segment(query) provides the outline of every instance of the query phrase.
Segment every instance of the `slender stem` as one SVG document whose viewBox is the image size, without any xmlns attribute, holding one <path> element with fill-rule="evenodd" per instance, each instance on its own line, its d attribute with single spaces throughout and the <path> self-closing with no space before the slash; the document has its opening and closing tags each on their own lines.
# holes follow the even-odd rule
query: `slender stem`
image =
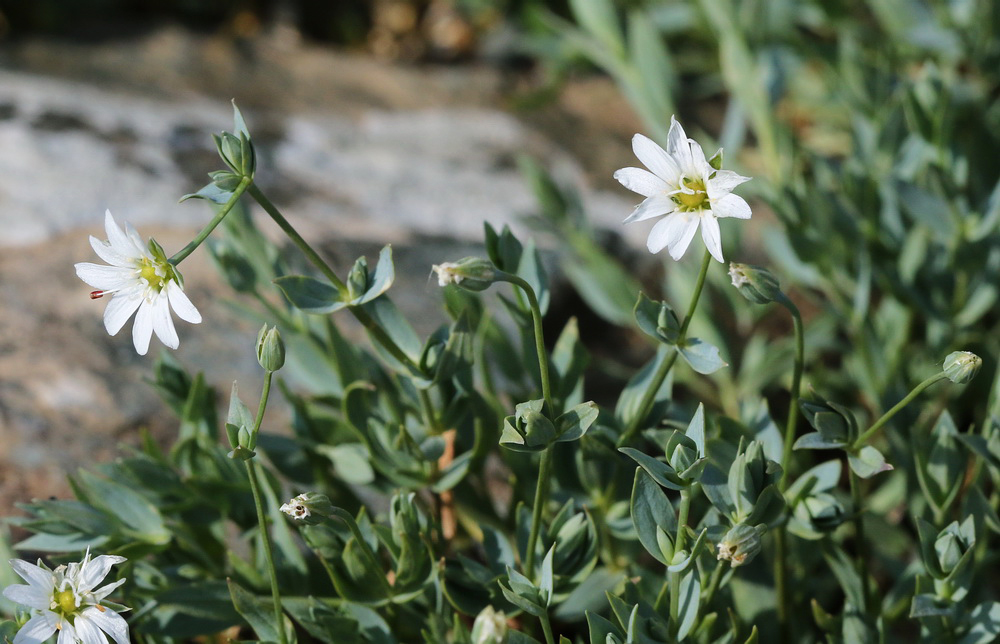
<svg viewBox="0 0 1000 644">
<path fill-rule="evenodd" d="M 528 577 L 533 577 L 534 569 L 536 546 L 539 537 L 543 511 L 547 501 L 549 479 L 550 479 L 554 451 L 550 445 L 543 453 L 541 457 L 532 513 L 532 522 L 527 547 L 527 552 L 525 564 L 525 571 Z"/>
<path fill-rule="evenodd" d="M 869 595 L 868 570 L 868 561 L 867 543 L 864 532 L 862 499 L 859 478 L 852 469 L 848 468 L 850 486 L 854 511 L 854 520 L 855 529 L 857 568 L 862 586 L 862 600 L 865 606 L 861 607 L 863 615 L 867 615 L 871 603 Z"/>
<path fill-rule="evenodd" d="M 170 258 L 168 262 L 173 265 L 176 266 L 193 252 L 209 235 L 234 207 L 242 195 L 252 184 L 252 177 L 243 177 L 230 198 L 216 214 L 213 218 L 192 241 Z"/>
<path fill-rule="evenodd" d="M 795 436 L 799 407 L 798 403 L 801 389 L 801 381 L 804 365 L 804 335 L 801 315 L 794 303 L 783 294 L 779 293 L 778 302 L 785 306 L 792 315 L 795 335 L 795 357 L 792 384 L 784 438 L 782 458 L 782 474 L 779 483 L 779 491 L 784 492 L 788 487 L 792 456 L 792 448 Z M 791 641 L 790 605 L 788 593 L 787 540 L 786 525 L 777 526 L 775 537 L 775 552 L 774 567 L 775 587 L 777 598 L 777 615 L 781 632 L 786 641 Z"/>
<path fill-rule="evenodd" d="M 675 553 L 682 551 L 686 544 L 686 532 L 691 500 L 691 488 L 685 488 L 680 491 L 680 503 L 678 519 L 678 525 L 674 548 Z M 680 593 L 681 572 L 668 573 L 670 580 L 670 619 L 671 629 L 676 629 L 679 625 Z"/>
<path fill-rule="evenodd" d="M 888 411 L 854 441 L 852 448 L 857 449 L 861 447 L 889 421 L 897 413 L 916 398 L 921 393 L 929 387 L 939 381 L 948 378 L 943 372 L 938 372 L 917 385 L 909 394 Z"/>
<path fill-rule="evenodd" d="M 516 275 L 498 271 L 495 279 L 509 282 L 519 287 L 525 294 L 528 300 L 531 311 L 533 324 L 533 332 L 539 368 L 543 396 L 546 409 L 554 419 L 556 414 L 556 410 L 553 403 L 549 374 L 547 352 L 545 348 L 542 324 L 542 316 L 539 304 L 533 288 L 528 282 Z"/>
<path fill-rule="evenodd" d="M 260 205 L 310 261 L 341 293 L 347 293 L 347 287 L 328 264 L 320 256 L 301 236 L 259 189 L 256 185 L 251 184 L 247 191 Z M 397 360 L 412 370 L 419 373 L 420 369 L 416 362 L 401 349 L 395 342 L 364 309 L 358 306 L 348 306 L 347 308 L 377 342 L 381 345 Z"/>
<path fill-rule="evenodd" d="M 619 447 L 626 445 L 634 436 L 653 407 L 656 395 L 676 360 L 677 354 L 676 348 L 661 364 L 650 384 L 647 388 L 641 400 L 638 412 L 632 418 L 623 432 L 618 442 Z M 702 292 L 709 266 L 712 258 L 707 248 L 702 261 L 699 275 L 685 317 L 682 322 L 677 341 L 678 346 L 685 342 L 688 330 Z"/>
<path fill-rule="evenodd" d="M 435 413 L 433 405 L 429 393 L 426 389 L 420 388 L 418 392 L 422 410 L 428 429 L 435 435 L 440 435 L 443 429 Z"/>
<path fill-rule="evenodd" d="M 702 604 L 705 610 L 709 609 L 716 593 L 719 587 L 726 568 L 727 562 L 722 560 L 718 560 L 714 569 L 707 588 L 704 600 Z"/>
<path fill-rule="evenodd" d="M 268 401 L 272 380 L 273 371 L 266 370 L 262 391 L 257 413 L 250 436 L 250 446 L 251 450 L 256 444 L 258 434 L 262 421 L 265 409 Z"/>
<path fill-rule="evenodd" d="M 263 547 L 270 578 L 276 625 L 278 631 L 280 644 L 288 644 L 284 626 L 284 619 L 282 609 L 276 569 L 274 563 L 270 539 L 267 528 L 267 522 L 261 498 L 256 470 L 256 462 L 252 459 L 244 461 L 250 483 L 258 518 Z"/>
<path fill-rule="evenodd" d="M 541 623 L 544 635 L 546 640 L 546 644 L 555 644 L 555 640 L 549 618 L 547 612 L 544 612 L 539 618 Z"/>
</svg>

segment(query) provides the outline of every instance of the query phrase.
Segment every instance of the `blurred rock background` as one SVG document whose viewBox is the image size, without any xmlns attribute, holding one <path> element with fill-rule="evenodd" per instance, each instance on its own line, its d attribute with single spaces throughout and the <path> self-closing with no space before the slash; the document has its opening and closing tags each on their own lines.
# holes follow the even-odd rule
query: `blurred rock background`
<svg viewBox="0 0 1000 644">
<path fill-rule="evenodd" d="M 102 237 L 105 208 L 161 242 L 169 253 L 184 244 L 211 216 L 206 204 L 177 200 L 207 183 L 205 173 L 219 166 L 210 134 L 231 127 L 230 98 L 242 106 L 261 154 L 257 179 L 308 239 L 317 241 L 344 270 L 360 253 L 373 257 L 382 243 L 394 243 L 398 277 L 393 297 L 426 330 L 437 324 L 438 294 L 428 279 L 430 264 L 476 252 L 484 221 L 520 227 L 519 218 L 534 209 L 534 198 L 517 168 L 518 155 L 529 154 L 581 190 L 591 219 L 641 245 L 644 231 L 617 227 L 635 200 L 610 179 L 615 168 L 634 164 L 627 143 L 640 124 L 608 80 L 587 74 L 554 79 L 549 70 L 535 67 L 512 26 L 530 20 L 533 6 L 564 12 L 559 0 L 374 0 L 302 1 L 38 0 L 0 2 L 0 389 L 0 511 L 9 515 L 16 501 L 66 493 L 65 473 L 114 457 L 146 427 L 159 437 L 169 437 L 178 424 L 147 383 L 155 355 L 136 356 L 126 331 L 111 339 L 100 321 L 105 302 L 93 302 L 72 269 L 75 262 L 96 261 L 86 237 Z M 257 327 L 243 321 L 226 302 L 231 296 L 202 251 L 183 264 L 189 293 L 207 322 L 197 327 L 178 323 L 182 343 L 174 357 L 224 392 L 235 378 L 251 393 L 258 387 L 259 373 L 252 350 Z M 279 405 L 267 422 L 283 422 Z"/>
</svg>

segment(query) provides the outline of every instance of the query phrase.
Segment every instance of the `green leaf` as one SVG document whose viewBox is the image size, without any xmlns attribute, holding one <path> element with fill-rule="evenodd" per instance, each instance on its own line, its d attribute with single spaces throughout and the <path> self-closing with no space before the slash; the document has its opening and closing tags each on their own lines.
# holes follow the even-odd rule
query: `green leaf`
<svg viewBox="0 0 1000 644">
<path fill-rule="evenodd" d="M 704 405 L 700 402 L 695 414 L 687 427 L 685 434 L 687 437 L 692 439 L 697 447 L 699 457 L 703 457 L 706 455 L 705 448 L 705 428 Z"/>
<path fill-rule="evenodd" d="M 584 436 L 599 415 L 599 409 L 593 401 L 580 404 L 569 410 L 558 417 L 555 424 L 557 435 L 556 442 L 569 442 L 577 440 Z"/>
<path fill-rule="evenodd" d="M 89 472 L 81 470 L 79 474 L 80 483 L 87 493 L 87 497 L 91 504 L 105 511 L 127 527 L 132 536 L 150 544 L 161 545 L 169 543 L 171 536 L 157 507 L 136 491 L 131 488 L 97 476 Z"/>
<path fill-rule="evenodd" d="M 848 461 L 851 468 L 856 474 L 862 478 L 870 478 L 881 472 L 888 471 L 894 469 L 892 465 L 888 464 L 880 451 L 871 445 L 862 447 L 857 453 L 848 453 Z"/>
<path fill-rule="evenodd" d="M 619 20 L 613 2 L 609 0 L 570 0 L 570 7 L 574 17 L 581 26 L 601 43 L 608 50 L 614 52 L 622 52 L 624 48 Z"/>
<path fill-rule="evenodd" d="M 615 408 L 615 415 L 623 426 L 629 424 L 639 411 L 642 398 L 652 382 L 656 373 L 667 356 L 673 349 L 661 345 L 656 356 L 631 378 L 620 395 Z M 657 418 L 671 397 L 673 377 L 670 373 L 664 380 L 654 398 L 654 405 L 650 415 Z"/>
<path fill-rule="evenodd" d="M 695 624 L 698 613 L 701 587 L 697 567 L 692 567 L 681 577 L 680 586 L 677 641 L 683 641 Z"/>
<path fill-rule="evenodd" d="M 623 447 L 618 450 L 633 459 L 660 486 L 679 491 L 686 487 L 669 464 L 663 462 L 634 448 Z"/>
<path fill-rule="evenodd" d="M 275 642 L 280 640 L 278 628 L 284 628 L 290 642 L 295 642 L 294 628 L 288 619 L 283 616 L 283 622 L 281 626 L 275 623 L 274 605 L 269 601 L 259 598 L 246 590 L 231 580 L 227 580 L 234 607 L 254 630 L 260 640 Z"/>
<path fill-rule="evenodd" d="M 373 300 L 383 294 L 392 286 L 395 276 L 391 245 L 387 245 L 381 249 L 375 271 L 369 277 L 367 285 L 367 289 L 361 297 L 351 302 L 352 305 L 359 305 Z"/>
<path fill-rule="evenodd" d="M 793 445 L 793 449 L 842 449 L 848 446 L 846 440 L 827 440 L 820 432 L 811 432 L 800 436 Z"/>
<path fill-rule="evenodd" d="M 969 625 L 969 629 L 965 636 L 960 640 L 958 644 L 985 644 L 996 641 L 1000 634 L 1000 602 L 988 601 L 978 605 L 969 614 L 965 621 Z"/>
<path fill-rule="evenodd" d="M 785 494 L 790 504 L 794 505 L 799 498 L 827 491 L 836 487 L 840 479 L 842 468 L 841 460 L 831 460 L 813 467 L 798 477 L 794 483 L 789 487 Z"/>
<path fill-rule="evenodd" d="M 375 481 L 375 474 L 370 462 L 368 450 L 361 443 L 344 443 L 339 445 L 319 445 L 315 447 L 316 452 L 329 458 L 333 465 L 335 474 L 346 483 L 354 485 L 366 485 Z"/>
<path fill-rule="evenodd" d="M 344 308 L 348 305 L 343 301 L 339 290 L 333 285 L 328 282 L 302 275 L 278 277 L 274 282 L 281 290 L 293 306 L 307 313 L 316 314 L 328 314 Z"/>
<path fill-rule="evenodd" d="M 707 375 L 729 365 L 721 359 L 718 348 L 697 338 L 689 338 L 684 345 L 676 347 L 683 358 L 696 372 Z"/>
<path fill-rule="evenodd" d="M 668 535 L 675 535 L 677 526 L 673 507 L 659 486 L 641 468 L 637 468 L 631 497 L 630 510 L 633 524 L 643 547 L 656 559 L 666 565 L 671 562 L 661 549 L 662 536 L 658 536 L 658 530 Z"/>
</svg>

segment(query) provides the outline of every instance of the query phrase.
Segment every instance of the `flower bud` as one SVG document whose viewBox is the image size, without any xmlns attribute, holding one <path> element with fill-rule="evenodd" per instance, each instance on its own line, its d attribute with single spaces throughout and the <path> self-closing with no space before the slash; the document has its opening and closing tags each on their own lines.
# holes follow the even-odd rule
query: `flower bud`
<svg viewBox="0 0 1000 644">
<path fill-rule="evenodd" d="M 283 366 L 285 359 L 285 348 L 278 329 L 275 327 L 268 328 L 265 323 L 258 334 L 256 348 L 258 362 L 266 371 L 273 372 L 279 370 Z"/>
<path fill-rule="evenodd" d="M 731 262 L 729 272 L 733 286 L 747 299 L 753 303 L 764 304 L 773 302 L 784 296 L 781 292 L 777 278 L 766 269 L 750 265 Z"/>
<path fill-rule="evenodd" d="M 213 135 L 220 156 L 225 163 L 230 168 L 240 177 L 252 177 L 255 171 L 255 152 L 252 142 L 242 131 L 238 136 L 228 132 L 224 132 L 220 135 Z"/>
<path fill-rule="evenodd" d="M 308 525 L 316 525 L 324 522 L 331 514 L 333 507 L 326 495 L 308 492 L 295 497 L 280 507 L 280 511 L 295 519 Z"/>
<path fill-rule="evenodd" d="M 744 524 L 737 524 L 728 531 L 717 547 L 717 560 L 730 561 L 732 567 L 744 565 L 750 562 L 762 549 L 760 537 L 766 530 L 766 525 L 751 526 Z"/>
<path fill-rule="evenodd" d="M 957 351 L 948 355 L 945 359 L 943 365 L 943 372 L 948 379 L 957 384 L 963 384 L 967 383 L 973 379 L 982 365 L 982 359 L 977 355 L 967 351 Z"/>
<path fill-rule="evenodd" d="M 496 269 L 489 261 L 474 257 L 467 257 L 455 262 L 446 262 L 439 265 L 433 265 L 433 269 L 437 275 L 439 285 L 443 287 L 452 284 L 471 291 L 481 291 L 486 289 L 495 281 Z"/>
<path fill-rule="evenodd" d="M 503 611 L 495 611 L 492 606 L 487 606 L 477 616 L 474 622 L 471 634 L 471 641 L 475 644 L 503 644 L 507 638 L 507 626 L 506 617 Z"/>
</svg>

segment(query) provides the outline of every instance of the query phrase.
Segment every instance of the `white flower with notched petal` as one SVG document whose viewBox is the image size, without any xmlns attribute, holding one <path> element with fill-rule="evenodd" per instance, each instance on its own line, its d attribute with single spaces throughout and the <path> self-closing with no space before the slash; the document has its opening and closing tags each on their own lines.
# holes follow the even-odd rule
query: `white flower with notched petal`
<svg viewBox="0 0 1000 644">
<path fill-rule="evenodd" d="M 30 609 L 31 618 L 20 628 L 12 644 L 41 644 L 58 631 L 57 644 L 108 644 L 104 632 L 118 644 L 130 644 L 127 622 L 117 613 L 124 607 L 110 605 L 103 601 L 111 592 L 123 583 L 124 579 L 94 589 L 108 573 L 112 565 L 126 561 L 125 557 L 104 555 L 91 559 L 89 550 L 82 561 L 60 566 L 53 570 L 21 560 L 14 559 L 9 562 L 14 571 L 28 583 L 8 586 L 3 591 L 3 596 Z"/>
<path fill-rule="evenodd" d="M 179 341 L 170 312 L 171 307 L 180 319 L 193 323 L 201 323 L 201 315 L 184 293 L 179 272 L 168 261 L 161 247 L 151 239 L 148 247 L 132 226 L 126 223 L 124 232 L 107 211 L 105 225 L 108 241 L 103 241 L 91 236 L 90 243 L 95 251 L 109 266 L 87 263 L 77 263 L 75 267 L 78 277 L 98 290 L 91 293 L 92 299 L 113 295 L 105 310 L 104 322 L 109 335 L 115 335 L 135 312 L 136 316 L 132 334 L 135 349 L 141 356 L 147 353 L 151 336 L 154 331 L 163 344 L 172 349 L 177 349 Z"/>
<path fill-rule="evenodd" d="M 624 221 L 629 223 L 666 215 L 664 219 L 656 223 L 650 232 L 647 242 L 649 252 L 656 253 L 666 248 L 674 260 L 681 259 L 701 224 L 703 241 L 711 254 L 718 262 L 723 262 L 721 239 L 717 217 L 751 218 L 751 211 L 745 199 L 730 193 L 734 188 L 749 179 L 731 171 L 716 169 L 706 158 L 700 145 L 687 137 L 679 123 L 672 116 L 666 150 L 641 134 L 636 134 L 632 140 L 634 153 L 648 169 L 624 168 L 615 172 L 614 178 L 627 188 L 646 197 Z"/>
</svg>

